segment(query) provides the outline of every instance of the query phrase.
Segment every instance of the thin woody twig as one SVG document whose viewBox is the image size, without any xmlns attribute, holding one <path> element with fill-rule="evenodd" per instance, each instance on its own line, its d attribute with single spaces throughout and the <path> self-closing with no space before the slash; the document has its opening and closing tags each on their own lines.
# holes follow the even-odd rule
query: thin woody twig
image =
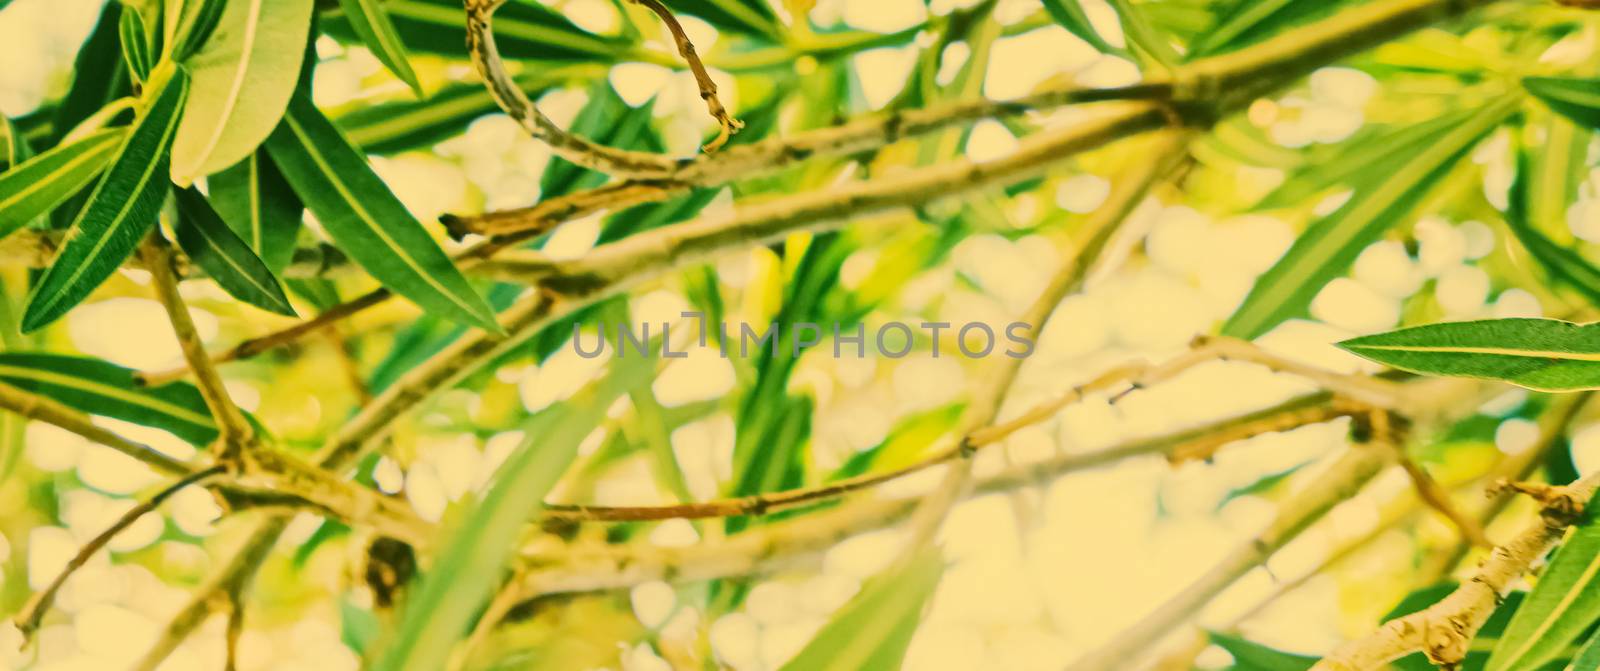
<svg viewBox="0 0 1600 671">
<path fill-rule="evenodd" d="M 1430 507 L 1442 514 L 1460 531 L 1463 539 L 1472 544 L 1482 547 L 1492 547 L 1493 543 L 1489 540 L 1480 524 L 1474 519 L 1466 515 L 1451 501 L 1449 493 L 1442 488 L 1423 467 L 1403 452 L 1397 455 L 1398 462 L 1411 481 L 1420 499 Z"/>
<path fill-rule="evenodd" d="M 18 628 L 27 637 L 37 630 L 44 616 L 54 602 L 55 597 L 68 578 L 84 565 L 117 535 L 146 514 L 155 510 L 165 501 L 183 488 L 226 472 L 223 466 L 214 466 L 187 475 L 131 508 L 110 526 L 82 546 L 78 552 L 46 587 L 35 593 L 22 608 L 14 619 Z"/>
<path fill-rule="evenodd" d="M 169 244 L 159 231 L 154 231 L 140 249 L 160 302 L 164 307 L 183 354 L 196 379 L 201 394 L 217 423 L 219 432 L 217 454 L 218 460 L 227 463 L 236 461 L 247 444 L 254 440 L 254 431 L 232 399 L 203 345 L 184 301 L 179 293 L 173 266 L 173 255 Z"/>
<path fill-rule="evenodd" d="M 671 11 L 658 0 L 631 0 L 656 14 L 672 35 L 681 56 L 685 59 L 698 85 L 700 95 L 707 106 L 709 114 L 719 125 L 719 135 L 701 147 L 704 152 L 711 153 L 722 147 L 731 136 L 743 128 L 744 124 L 730 115 L 718 97 L 716 84 L 711 78 L 686 32 Z"/>
<path fill-rule="evenodd" d="M 186 475 L 194 471 L 188 465 L 148 446 L 134 441 L 94 424 L 87 415 L 52 399 L 19 389 L 8 384 L 0 383 L 0 408 L 14 413 L 28 419 L 45 422 L 102 445 L 109 447 L 170 475 Z"/>
<path fill-rule="evenodd" d="M 237 665 L 239 640 L 242 633 L 245 607 L 243 593 L 244 585 L 236 585 L 226 593 L 229 603 L 228 611 L 229 615 L 225 631 L 225 654 L 224 671 L 236 671 Z"/>
</svg>

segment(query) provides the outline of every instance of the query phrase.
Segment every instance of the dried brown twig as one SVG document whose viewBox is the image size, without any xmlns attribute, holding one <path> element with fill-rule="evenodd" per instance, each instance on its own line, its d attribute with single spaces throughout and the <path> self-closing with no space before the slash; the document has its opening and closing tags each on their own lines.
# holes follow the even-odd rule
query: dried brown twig
<svg viewBox="0 0 1600 671">
<path fill-rule="evenodd" d="M 718 97 L 717 88 L 697 53 L 694 45 L 676 18 L 667 7 L 658 0 L 631 0 L 656 14 L 672 35 L 679 53 L 685 60 L 697 82 L 700 96 L 704 101 L 712 118 L 719 124 L 719 133 L 714 139 L 702 146 L 702 150 L 709 153 L 721 148 L 731 136 L 743 128 L 744 124 L 730 115 Z"/>
</svg>

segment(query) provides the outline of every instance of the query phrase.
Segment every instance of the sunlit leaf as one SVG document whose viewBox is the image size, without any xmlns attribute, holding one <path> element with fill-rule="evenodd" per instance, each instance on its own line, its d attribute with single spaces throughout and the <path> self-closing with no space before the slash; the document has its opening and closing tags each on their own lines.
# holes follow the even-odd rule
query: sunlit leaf
<svg viewBox="0 0 1600 671">
<path fill-rule="evenodd" d="M 211 39 L 186 62 L 193 80 L 193 90 L 184 109 L 183 119 L 173 144 L 171 172 L 174 183 L 185 187 L 196 179 L 236 164 L 251 154 L 276 127 L 296 87 L 306 49 L 314 0 L 234 0 L 221 12 Z"/>
<path fill-rule="evenodd" d="M 292 187 L 342 251 L 388 287 L 429 311 L 466 324 L 499 331 L 493 313 L 428 233 L 369 166 L 365 158 L 302 93 L 296 93 L 281 124 L 266 143 L 269 153 Z"/>
<path fill-rule="evenodd" d="M 47 397 L 86 413 L 101 415 L 166 430 L 193 444 L 202 445 L 216 439 L 217 431 L 206 405 L 198 390 L 188 383 L 181 382 L 150 388 L 136 387 L 131 370 L 98 359 L 43 353 L 0 352 L 0 381 Z"/>
<path fill-rule="evenodd" d="M 210 40 L 214 36 L 229 2 L 225 0 L 193 0 L 185 3 L 182 23 L 179 28 L 178 44 L 174 48 L 172 59 L 183 63 L 198 51 L 207 46 Z M 225 36 L 218 39 L 231 39 Z"/>
<path fill-rule="evenodd" d="M 274 274 L 279 273 L 292 260 L 297 236 L 300 229 L 304 206 L 264 149 L 253 153 L 237 164 L 212 175 L 207 180 L 209 200 L 217 212 L 238 237 L 242 238 Z"/>
<path fill-rule="evenodd" d="M 150 40 L 151 31 L 138 10 L 129 6 L 121 15 L 119 29 L 124 60 L 136 80 L 141 81 L 147 80 L 157 58 Z"/>
<path fill-rule="evenodd" d="M 1533 224 L 1529 215 L 1534 199 L 1561 194 L 1560 190 L 1552 192 L 1545 190 L 1548 186 L 1538 183 L 1532 167 L 1536 159 L 1524 152 L 1519 161 L 1518 175 L 1508 194 L 1508 208 L 1504 216 L 1507 226 L 1532 257 L 1555 279 L 1579 291 L 1593 303 L 1600 304 L 1600 270 L 1576 251 L 1552 240 Z M 1560 221 L 1561 228 L 1566 229 L 1565 221 Z"/>
<path fill-rule="evenodd" d="M 1541 391 L 1565 391 L 1600 388 L 1600 325 L 1580 325 L 1553 319 L 1508 319 L 1437 323 L 1351 339 L 1338 343 L 1339 347 L 1363 357 L 1399 369 L 1432 375 L 1498 380 Z"/>
<path fill-rule="evenodd" d="M 1349 200 L 1334 213 L 1312 224 L 1270 270 L 1259 277 L 1248 296 L 1221 329 L 1224 334 L 1244 338 L 1255 338 L 1285 320 L 1304 313 L 1314 296 L 1331 280 L 1346 270 L 1363 250 L 1389 228 L 1408 217 L 1434 185 L 1487 134 L 1517 108 L 1515 98 L 1505 98 L 1481 107 L 1469 118 L 1408 158 L 1404 165 L 1373 174 L 1366 184 L 1358 185 Z"/>
<path fill-rule="evenodd" d="M 777 19 L 766 0 L 666 0 L 665 4 L 674 11 L 694 15 L 719 28 L 769 38 L 776 37 L 779 29 Z"/>
<path fill-rule="evenodd" d="M 1094 28 L 1078 0 L 1043 0 L 1044 8 L 1056 22 L 1073 34 L 1103 53 L 1118 53 L 1123 51 L 1105 41 Z"/>
<path fill-rule="evenodd" d="M 153 75 L 142 110 L 67 236 L 63 247 L 32 293 L 21 324 L 22 331 L 31 332 L 53 321 L 84 299 L 122 264 L 154 224 L 167 191 L 168 152 L 190 84 L 186 71 L 169 63 Z"/>
<path fill-rule="evenodd" d="M 444 668 L 447 657 L 500 580 L 520 537 L 518 532 L 541 507 L 543 499 L 577 456 L 578 444 L 592 432 L 616 397 L 647 381 L 655 366 L 645 357 L 617 361 L 609 373 L 568 400 L 550 407 L 532 418 L 523 429 L 527 438 L 499 469 L 487 494 L 461 518 L 458 527 L 439 543 L 439 555 L 406 603 L 395 631 L 387 639 L 374 671 L 422 671 Z"/>
<path fill-rule="evenodd" d="M 920 620 L 924 605 L 938 583 L 944 568 L 942 556 L 935 548 L 925 548 L 909 560 L 873 577 L 863 585 L 859 593 L 839 611 L 791 661 L 782 667 L 782 671 L 852 671 L 858 669 L 900 669 L 907 648 Z"/>
<path fill-rule="evenodd" d="M 376 0 L 338 0 L 345 17 L 355 33 L 388 70 L 404 82 L 420 97 L 423 91 L 410 63 L 406 48 L 389 17 L 386 3 Z"/>
<path fill-rule="evenodd" d="M 1553 555 L 1534 588 L 1526 597 L 1491 653 L 1485 667 L 1486 671 L 1531 671 L 1558 657 L 1592 624 L 1600 617 L 1600 591 L 1595 580 L 1600 576 L 1600 526 L 1586 520 L 1570 535 Z"/>
<path fill-rule="evenodd" d="M 1600 631 L 1591 636 L 1573 658 L 1570 664 L 1566 667 L 1566 671 L 1595 671 L 1600 668 Z"/>
<path fill-rule="evenodd" d="M 1238 637 L 1211 631 L 1209 637 L 1212 643 L 1228 652 L 1233 658 L 1233 664 L 1228 671 L 1304 671 L 1310 668 L 1319 660 L 1315 657 L 1283 652 Z"/>
<path fill-rule="evenodd" d="M 240 239 L 211 207 L 203 195 L 193 187 L 173 190 L 179 216 L 175 228 L 178 241 L 183 251 L 229 294 L 241 300 L 266 310 L 290 316 L 296 316 L 276 278 L 246 242 Z"/>
<path fill-rule="evenodd" d="M 360 108 L 336 117 L 335 121 L 351 141 L 369 153 L 386 154 L 424 147 L 458 134 L 474 120 L 498 110 L 497 104 L 482 84 L 474 82 L 453 85 L 434 93 L 424 100 L 399 100 Z M 521 75 L 515 79 L 525 92 L 534 97 L 562 81 L 561 72 L 548 72 L 542 68 L 537 72 Z"/>
<path fill-rule="evenodd" d="M 106 129 L 91 134 L 76 141 L 61 145 L 12 167 L 0 175 L 0 237 L 7 235 L 48 212 L 87 185 L 105 168 L 107 162 L 126 135 L 125 129 Z"/>
</svg>

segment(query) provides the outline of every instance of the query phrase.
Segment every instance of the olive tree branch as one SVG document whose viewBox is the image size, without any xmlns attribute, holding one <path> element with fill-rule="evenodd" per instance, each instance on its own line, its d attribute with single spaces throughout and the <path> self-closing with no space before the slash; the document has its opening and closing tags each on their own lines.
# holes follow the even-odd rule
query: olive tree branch
<svg viewBox="0 0 1600 671">
<path fill-rule="evenodd" d="M 93 423 L 88 415 L 52 399 L 17 388 L 8 384 L 0 383 L 0 408 L 14 413 L 29 420 L 41 421 L 58 427 L 98 444 L 114 449 L 143 463 L 170 475 L 187 475 L 195 471 L 190 466 L 144 444 L 136 442 Z"/>
<path fill-rule="evenodd" d="M 141 502 L 132 507 L 110 526 L 84 544 L 50 583 L 32 596 L 14 618 L 15 623 L 25 636 L 30 636 L 36 631 L 59 591 L 69 578 L 117 535 L 146 514 L 155 510 L 170 497 L 186 487 L 225 473 L 226 469 L 219 465 L 190 473 Z"/>
<path fill-rule="evenodd" d="M 719 124 L 719 133 L 714 139 L 702 146 L 702 150 L 709 153 L 721 148 L 731 136 L 743 128 L 744 124 L 731 116 L 717 96 L 717 88 L 697 53 L 695 47 L 679 22 L 669 9 L 658 0 L 631 0 L 656 14 L 672 35 L 680 55 L 684 58 L 696 81 L 700 96 L 707 106 L 709 115 Z"/>
</svg>

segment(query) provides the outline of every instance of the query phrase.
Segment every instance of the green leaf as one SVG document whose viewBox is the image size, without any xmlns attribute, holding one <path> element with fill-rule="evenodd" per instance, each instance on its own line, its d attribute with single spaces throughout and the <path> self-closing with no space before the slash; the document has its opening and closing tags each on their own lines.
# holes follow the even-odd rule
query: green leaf
<svg viewBox="0 0 1600 671">
<path fill-rule="evenodd" d="M 1055 22 L 1103 53 L 1125 53 L 1122 49 L 1113 46 L 1104 40 L 1094 28 L 1078 0 L 1043 0 L 1044 7 Z"/>
<path fill-rule="evenodd" d="M 1557 319 L 1508 319 L 1437 323 L 1346 340 L 1337 345 L 1359 356 L 1402 370 L 1432 375 L 1498 380 L 1538 391 L 1568 391 L 1600 388 L 1600 324 L 1579 325 Z"/>
<path fill-rule="evenodd" d="M 1303 205 L 1313 198 L 1340 186 L 1349 187 L 1372 184 L 1373 176 L 1418 154 L 1421 150 L 1442 140 L 1452 130 L 1468 122 L 1480 111 L 1471 108 L 1446 114 L 1422 123 L 1372 133 L 1360 134 L 1340 145 L 1338 153 L 1328 157 L 1317 157 L 1306 162 L 1287 176 L 1282 183 L 1253 206 L 1253 210 L 1266 210 Z"/>
<path fill-rule="evenodd" d="M 314 0 L 234 0 L 222 11 L 211 39 L 186 62 L 194 84 L 172 150 L 171 173 L 173 182 L 182 186 L 244 160 L 273 132 L 295 90 L 305 55 Z"/>
<path fill-rule="evenodd" d="M 1600 270 L 1576 251 L 1552 240 L 1530 221 L 1531 206 L 1535 199 L 1564 193 L 1560 190 L 1550 191 L 1547 185 L 1540 184 L 1532 166 L 1539 159 L 1524 151 L 1520 156 L 1517 177 L 1510 190 L 1505 220 L 1508 228 L 1530 254 L 1552 277 L 1584 294 L 1592 304 L 1600 304 Z M 1561 230 L 1566 230 L 1565 221 L 1560 221 Z"/>
<path fill-rule="evenodd" d="M 0 143 L 0 160 L 4 161 L 0 167 L 0 171 L 8 170 L 22 163 L 34 155 L 30 144 L 21 130 L 8 118 L 0 114 L 0 135 L 4 136 Z"/>
<path fill-rule="evenodd" d="M 666 0 L 665 4 L 674 11 L 694 15 L 719 28 L 761 37 L 775 38 L 779 36 L 778 22 L 766 0 Z"/>
<path fill-rule="evenodd" d="M 130 84 L 120 45 L 120 19 L 122 4 L 118 2 L 106 2 L 95 27 L 78 53 L 71 70 L 73 77 L 71 85 L 52 119 L 50 140 L 43 146 L 47 147 L 58 141 L 79 124 L 110 102 L 130 94 Z"/>
<path fill-rule="evenodd" d="M 97 359 L 46 353 L 0 352 L 0 381 L 52 399 L 86 413 L 104 416 L 165 430 L 192 444 L 205 445 L 216 438 L 218 431 L 198 389 L 185 382 L 178 382 L 152 388 L 139 387 L 135 384 L 131 370 Z"/>
<path fill-rule="evenodd" d="M 1587 520 L 1577 528 L 1554 554 L 1535 587 L 1525 598 L 1492 651 L 1485 667 L 1485 671 L 1531 671 L 1556 658 L 1592 624 L 1600 617 L 1600 592 L 1595 579 L 1600 576 L 1600 526 Z"/>
<path fill-rule="evenodd" d="M 578 27 L 560 13 L 536 2 L 507 2 L 495 12 L 493 24 L 497 46 L 502 56 L 508 59 L 533 59 L 547 61 L 582 61 L 615 62 L 628 55 L 633 47 L 627 40 L 596 35 Z M 459 0 L 384 0 L 383 5 L 403 41 L 411 51 L 461 58 L 466 56 L 465 12 Z M 342 16 L 330 16 L 323 26 L 327 33 L 343 39 L 362 39 Z"/>
<path fill-rule="evenodd" d="M 1575 122 L 1589 128 L 1600 128 L 1600 79 L 1588 79 L 1545 77 L 1528 77 L 1523 80 L 1524 87 L 1531 93 L 1542 100 L 1553 110 L 1571 119 Z"/>
<path fill-rule="evenodd" d="M 422 89 L 410 64 L 406 48 L 389 17 L 385 4 L 379 0 L 339 0 L 346 19 L 355 33 L 387 69 L 409 86 L 419 98 L 422 94 Z"/>
<path fill-rule="evenodd" d="M 185 3 L 183 21 L 179 30 L 180 34 L 172 58 L 180 62 L 185 62 L 198 51 L 206 47 L 217 28 L 228 4 L 227 0 L 193 0 Z M 275 8 L 282 6 L 275 3 Z"/>
<path fill-rule="evenodd" d="M 150 41 L 151 32 L 137 9 L 129 7 L 121 14 L 119 28 L 123 57 L 135 80 L 140 81 L 147 80 L 155 62 L 155 58 Z"/>
<path fill-rule="evenodd" d="M 1346 270 L 1364 248 L 1379 238 L 1385 230 L 1410 216 L 1431 189 L 1471 148 L 1517 108 L 1517 99 L 1509 96 L 1479 108 L 1472 116 L 1422 148 L 1401 167 L 1374 173 L 1356 187 L 1352 196 L 1339 210 L 1310 226 L 1275 265 L 1258 278 L 1248 296 L 1222 328 L 1223 334 L 1248 339 L 1255 338 L 1287 319 L 1302 314 L 1325 284 Z"/>
<path fill-rule="evenodd" d="M 1211 642 L 1229 652 L 1234 659 L 1229 671 L 1304 671 L 1310 668 L 1318 661 L 1317 657 L 1282 652 L 1238 637 L 1211 631 L 1208 636 Z"/>
<path fill-rule="evenodd" d="M 481 83 L 450 85 L 423 100 L 401 100 L 362 107 L 336 117 L 335 121 L 351 141 L 369 153 L 389 154 L 423 147 L 459 134 L 474 120 L 498 110 L 498 106 Z M 521 74 L 514 78 L 530 97 L 535 97 L 576 73 L 550 72 L 542 68 L 537 72 Z"/>
<path fill-rule="evenodd" d="M 275 276 L 247 244 L 236 235 L 214 210 L 198 190 L 190 187 L 173 190 L 179 216 L 175 227 L 178 243 L 186 254 L 229 294 L 243 301 L 272 312 L 289 316 L 296 316 Z"/>
<path fill-rule="evenodd" d="M 1222 14 L 1215 26 L 1196 40 L 1188 55 L 1190 60 L 1235 50 L 1259 42 L 1283 32 L 1288 29 L 1335 13 L 1353 3 L 1349 0 L 1236 0 Z"/>
<path fill-rule="evenodd" d="M 1524 132 L 1520 150 L 1518 177 L 1524 180 L 1526 215 L 1526 223 L 1561 245 L 1570 243 L 1573 237 L 1566 216 L 1569 206 L 1576 198 L 1580 185 L 1588 176 L 1587 154 L 1593 133 L 1586 127 L 1582 127 L 1561 116 L 1547 112 L 1539 115 L 1529 114 L 1528 124 L 1534 133 Z M 1537 134 L 1538 143 L 1529 135 Z"/>
<path fill-rule="evenodd" d="M 380 635 L 381 625 L 377 617 L 372 611 L 358 607 L 347 599 L 340 599 L 339 604 L 341 618 L 341 641 L 359 655 L 364 656 L 372 649 L 373 642 Z"/>
<path fill-rule="evenodd" d="M 1595 671 L 1600 668 L 1600 631 L 1591 636 L 1588 640 L 1573 658 L 1570 664 L 1566 667 L 1565 671 Z"/>
<path fill-rule="evenodd" d="M 246 243 L 274 274 L 281 273 L 292 259 L 304 209 L 304 205 L 263 148 L 249 155 L 241 162 L 207 178 L 209 200 L 222 220 Z"/>
<path fill-rule="evenodd" d="M 146 92 L 145 104 L 107 170 L 68 233 L 65 245 L 37 284 L 31 296 L 20 327 L 25 332 L 32 332 L 55 320 L 85 298 L 127 258 L 155 222 L 167 191 L 168 150 L 178 124 L 179 113 L 190 85 L 186 72 L 170 62 L 152 75 L 152 85 Z"/>
<path fill-rule="evenodd" d="M 419 304 L 424 309 L 459 322 L 498 332 L 494 314 L 428 233 L 368 165 L 364 157 L 311 102 L 303 91 L 292 98 L 283 122 L 266 143 L 271 156 L 293 188 L 341 250 L 389 288 Z"/>
<path fill-rule="evenodd" d="M 920 620 L 924 605 L 937 585 L 943 571 L 943 561 L 938 551 L 932 547 L 924 549 L 901 565 L 894 566 L 868 580 L 857 595 L 841 609 L 793 659 L 782 667 L 782 671 L 849 671 L 857 669 L 900 669 L 907 648 Z"/>
<path fill-rule="evenodd" d="M 90 183 L 104 168 L 107 161 L 126 135 L 125 129 L 104 129 L 70 143 L 63 144 L 12 167 L 0 175 L 0 238 L 44 215 Z"/>
<path fill-rule="evenodd" d="M 650 358 L 618 360 L 608 374 L 569 399 L 534 416 L 524 427 L 525 440 L 501 467 L 485 497 L 464 515 L 459 526 L 439 543 L 440 554 L 404 606 L 398 625 L 374 667 L 375 671 L 429 671 L 442 668 L 453 647 L 486 602 L 515 551 L 521 529 L 542 506 L 543 499 L 575 459 L 579 445 L 605 417 L 606 410 L 619 395 L 648 381 L 655 368 Z"/>
</svg>

